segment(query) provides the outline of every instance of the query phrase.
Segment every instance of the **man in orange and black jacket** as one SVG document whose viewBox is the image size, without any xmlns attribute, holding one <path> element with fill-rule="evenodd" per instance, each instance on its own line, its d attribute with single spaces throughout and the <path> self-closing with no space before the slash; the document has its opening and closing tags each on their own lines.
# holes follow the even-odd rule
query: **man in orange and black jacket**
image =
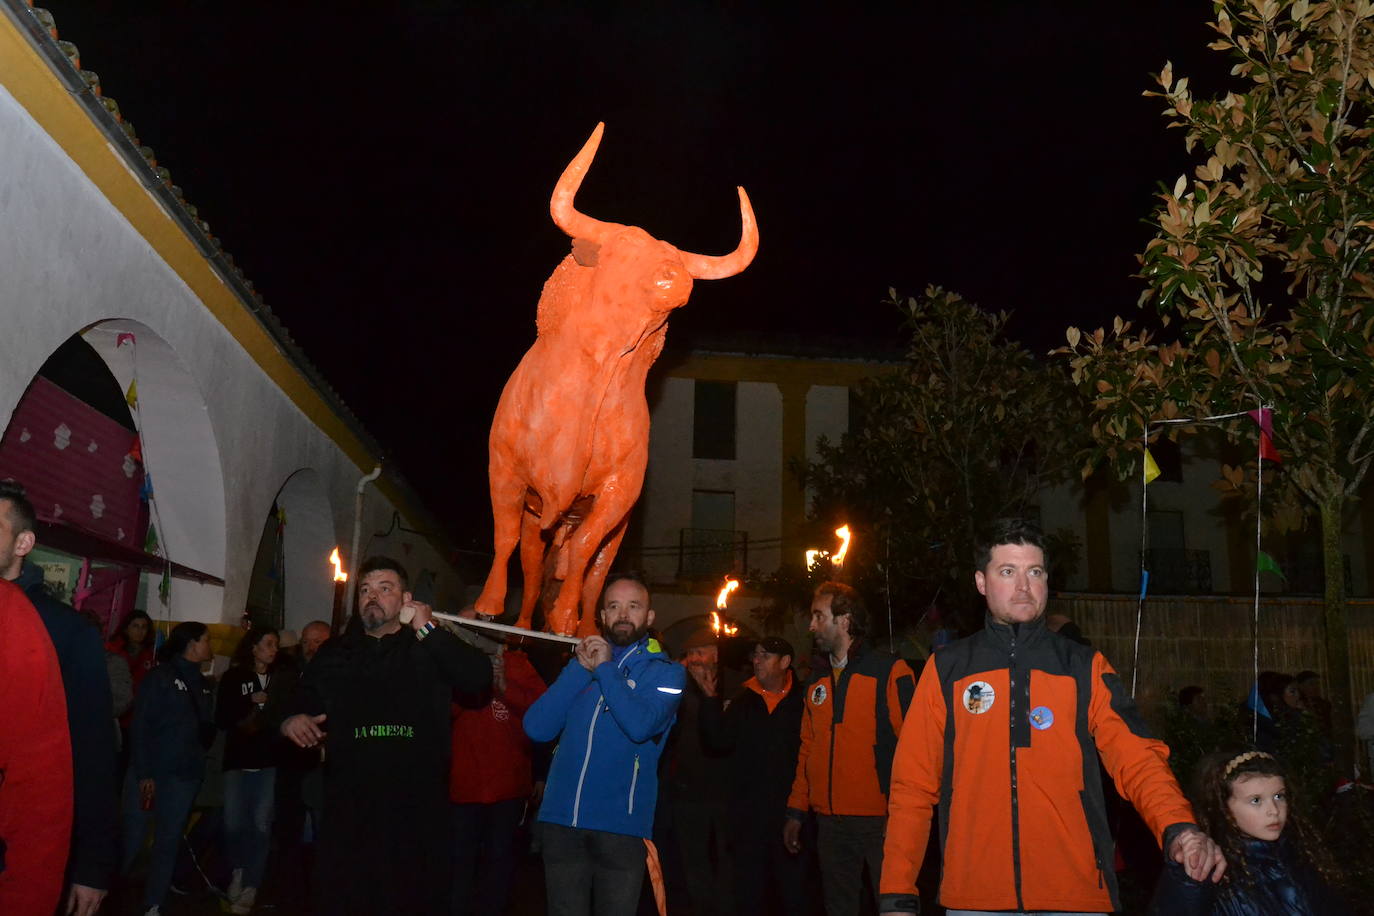
<svg viewBox="0 0 1374 916">
<path fill-rule="evenodd" d="M 817 672 L 805 690 L 799 754 L 783 832 L 783 843 L 793 854 L 799 853 L 802 821 L 808 808 L 817 814 L 817 847 L 827 916 L 858 914 L 866 864 L 875 887 L 881 871 L 890 774 L 902 722 L 915 690 L 915 676 L 906 662 L 867 644 L 863 639 L 869 621 L 861 598 L 852 588 L 828 581 L 816 589 L 809 626 L 818 649 L 829 654 L 830 669 Z"/>
<path fill-rule="evenodd" d="M 1035 525 L 1017 519 L 996 522 L 977 550 L 975 580 L 989 607 L 983 631 L 940 649 L 925 665 L 894 761 L 879 911 L 884 916 L 920 912 L 915 881 L 925 854 L 934 807 L 939 804 L 943 861 L 940 902 L 951 916 L 972 912 L 1057 912 L 1102 914 L 1118 908 L 1112 842 L 1105 815 L 1098 755 L 1123 796 L 1134 805 L 1163 848 L 1197 880 L 1219 880 L 1226 864 L 1217 846 L 1193 824 L 1193 813 L 1167 765 L 1168 747 L 1152 737 L 1114 670 L 1100 652 L 1047 630 L 1044 619 L 1048 586 L 1042 533 Z"/>
</svg>

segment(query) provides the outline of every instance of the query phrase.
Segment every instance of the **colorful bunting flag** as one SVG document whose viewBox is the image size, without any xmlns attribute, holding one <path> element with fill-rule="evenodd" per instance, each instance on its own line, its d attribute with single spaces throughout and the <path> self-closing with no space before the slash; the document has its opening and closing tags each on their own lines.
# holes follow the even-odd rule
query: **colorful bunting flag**
<svg viewBox="0 0 1374 916">
<path fill-rule="evenodd" d="M 154 524 L 150 521 L 147 533 L 145 537 L 144 548 L 145 553 L 156 554 L 160 551 L 160 541 Z"/>
<path fill-rule="evenodd" d="M 1145 599 L 1148 591 L 1149 573 L 1149 569 L 1142 569 L 1141 574 L 1141 580 L 1139 596 L 1141 600 Z"/>
<path fill-rule="evenodd" d="M 168 604 L 170 588 L 170 566 L 164 566 L 163 573 L 159 584 L 158 591 L 159 598 L 162 604 Z"/>
<path fill-rule="evenodd" d="M 143 459 L 141 443 L 141 438 L 136 435 L 127 455 L 136 462 L 142 463 Z"/>
<path fill-rule="evenodd" d="M 125 400 L 130 408 L 137 408 L 138 404 L 138 396 L 136 384 L 136 380 L 132 380 L 126 392 Z"/>
<path fill-rule="evenodd" d="M 1161 472 L 1151 453 L 1147 448 L 1144 454 L 1144 480 L 1147 485 L 1160 476 Z"/>
<path fill-rule="evenodd" d="M 151 474 L 145 472 L 139 495 L 140 500 L 146 502 L 150 501 L 153 495 L 153 486 L 151 480 Z"/>
<path fill-rule="evenodd" d="M 1256 565 L 1259 572 L 1268 572 L 1277 575 L 1286 581 L 1286 577 L 1277 563 L 1272 557 L 1262 550 L 1259 551 Z"/>
<path fill-rule="evenodd" d="M 136 339 L 134 334 L 130 332 L 122 332 L 117 334 L 117 341 L 116 345 L 117 349 L 127 343 L 131 345 L 136 344 Z"/>
</svg>

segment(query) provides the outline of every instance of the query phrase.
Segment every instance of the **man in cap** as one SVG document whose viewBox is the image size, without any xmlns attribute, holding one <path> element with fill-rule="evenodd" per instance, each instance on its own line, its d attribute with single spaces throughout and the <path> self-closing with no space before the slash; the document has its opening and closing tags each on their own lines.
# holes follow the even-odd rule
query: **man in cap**
<svg viewBox="0 0 1374 916">
<path fill-rule="evenodd" d="M 780 636 L 766 636 L 754 644 L 750 657 L 753 675 L 729 701 L 724 703 L 714 685 L 699 714 L 706 747 L 727 754 L 728 822 L 733 844 L 734 898 L 738 914 L 766 913 L 780 900 L 786 916 L 807 914 L 815 894 L 808 892 L 810 848 L 797 855 L 789 852 L 776 840 L 787 818 L 787 799 L 796 766 L 803 709 L 803 691 L 793 671 L 794 647 Z"/>
</svg>

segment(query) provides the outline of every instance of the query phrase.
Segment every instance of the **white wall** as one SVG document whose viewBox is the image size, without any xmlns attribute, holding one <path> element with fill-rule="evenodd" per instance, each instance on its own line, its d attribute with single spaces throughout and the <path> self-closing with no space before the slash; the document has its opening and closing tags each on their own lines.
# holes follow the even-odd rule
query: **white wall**
<svg viewBox="0 0 1374 916">
<path fill-rule="evenodd" d="M 283 483 L 302 468 L 313 468 L 331 505 L 333 541 L 347 547 L 352 525 L 353 488 L 362 471 L 286 396 L 157 253 L 4 88 L 0 87 L 0 215 L 0 314 L 9 330 L 0 337 L 0 423 L 7 423 L 20 397 L 42 363 L 67 337 L 100 324 L 87 338 L 100 349 L 122 385 L 129 376 L 121 354 L 111 354 L 108 339 L 121 326 L 139 327 L 140 387 L 154 481 L 173 560 L 225 578 L 223 590 L 176 581 L 171 598 L 174 618 L 236 621 L 244 603 L 263 518 Z M 368 531 L 387 527 L 393 508 L 373 490 L 367 512 Z M 453 575 L 424 539 L 416 537 L 413 562 Z M 218 476 L 219 488 L 197 485 Z"/>
</svg>

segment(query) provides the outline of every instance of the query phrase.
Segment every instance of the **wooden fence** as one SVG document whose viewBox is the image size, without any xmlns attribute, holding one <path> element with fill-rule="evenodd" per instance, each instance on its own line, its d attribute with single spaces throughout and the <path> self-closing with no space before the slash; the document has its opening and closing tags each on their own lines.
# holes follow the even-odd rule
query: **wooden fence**
<svg viewBox="0 0 1374 916">
<path fill-rule="evenodd" d="M 1247 695 L 1253 680 L 1255 642 L 1253 638 L 1254 599 L 1241 596 L 1149 596 L 1142 612 L 1136 695 L 1140 706 L 1151 718 L 1181 687 L 1196 684 L 1204 687 L 1214 707 Z M 1312 598 L 1261 597 L 1259 612 L 1259 669 L 1293 674 L 1308 669 L 1327 674 L 1323 645 L 1321 600 Z M 1132 682 L 1137 599 L 1129 595 L 1055 593 L 1047 612 L 1068 615 L 1118 671 L 1129 689 Z M 1364 697 L 1374 690 L 1374 601 L 1363 599 L 1347 603 L 1352 685 L 1352 707 L 1357 713 Z"/>
</svg>

